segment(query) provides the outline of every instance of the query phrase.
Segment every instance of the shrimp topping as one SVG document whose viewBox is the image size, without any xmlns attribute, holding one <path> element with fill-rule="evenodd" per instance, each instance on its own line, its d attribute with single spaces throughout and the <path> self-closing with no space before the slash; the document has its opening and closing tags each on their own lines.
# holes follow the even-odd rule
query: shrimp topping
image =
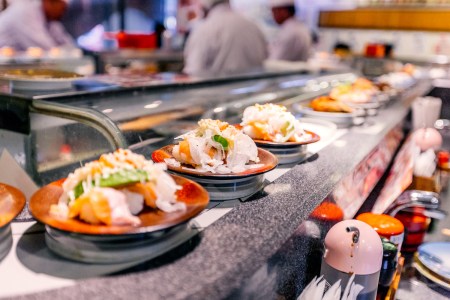
<svg viewBox="0 0 450 300">
<path fill-rule="evenodd" d="M 252 139 L 237 128 L 219 120 L 203 119 L 198 122 L 199 127 L 195 130 L 189 132 L 176 138 L 181 140 L 179 144 L 174 146 L 172 153 L 175 159 L 166 159 L 165 163 L 176 166 L 180 163 L 194 168 L 199 172 L 208 172 L 225 174 L 242 172 L 260 165 L 251 163 L 259 163 L 258 152 L 256 145 Z"/>
<path fill-rule="evenodd" d="M 102 155 L 97 161 L 89 162 L 69 175 L 62 185 L 63 193 L 60 198 L 58 204 L 51 207 L 50 213 L 56 217 L 63 218 L 78 218 L 90 224 L 121 225 L 140 225 L 140 220 L 136 215 L 146 206 L 169 213 L 174 211 L 187 209 L 185 204 L 176 200 L 176 193 L 179 189 L 172 177 L 165 172 L 166 164 L 156 164 L 148 160 L 144 156 L 136 154 L 128 150 L 120 149 L 114 152 Z"/>
<path fill-rule="evenodd" d="M 244 110 L 242 124 L 244 133 L 254 139 L 275 142 L 301 142 L 311 140 L 311 135 L 307 134 L 301 127 L 300 122 L 283 106 L 272 104 L 263 104 L 265 105 L 256 104 L 256 105 L 248 107 Z"/>
</svg>

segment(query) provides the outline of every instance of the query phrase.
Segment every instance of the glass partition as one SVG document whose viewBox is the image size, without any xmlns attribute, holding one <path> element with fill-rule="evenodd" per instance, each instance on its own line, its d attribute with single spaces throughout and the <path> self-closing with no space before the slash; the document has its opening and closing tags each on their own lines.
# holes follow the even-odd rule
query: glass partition
<svg viewBox="0 0 450 300">
<path fill-rule="evenodd" d="M 8 150 L 16 160 L 38 184 L 42 185 L 64 177 L 84 162 L 95 159 L 101 154 L 121 147 L 128 148 L 149 158 L 152 152 L 161 147 L 174 142 L 175 137 L 195 128 L 199 119 L 206 118 L 220 119 L 233 124 L 240 122 L 241 115 L 245 107 L 257 103 L 282 103 L 287 106 L 296 102 L 305 101 L 324 93 L 336 82 L 353 80 L 355 76 L 352 72 L 343 74 L 315 77 L 298 75 L 234 82 L 212 86 L 201 86 L 182 89 L 140 90 L 73 95 L 68 97 L 56 97 L 43 101 L 3 95 L 0 103 L 0 152 L 4 149 Z"/>
</svg>

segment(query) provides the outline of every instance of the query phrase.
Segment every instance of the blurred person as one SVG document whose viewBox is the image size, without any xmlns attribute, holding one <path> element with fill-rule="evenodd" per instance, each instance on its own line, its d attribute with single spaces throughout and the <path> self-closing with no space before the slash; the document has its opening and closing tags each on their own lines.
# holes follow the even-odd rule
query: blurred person
<svg viewBox="0 0 450 300">
<path fill-rule="evenodd" d="M 5 0 L 0 0 L 0 12 L 4 10 L 8 6 L 8 2 Z"/>
<path fill-rule="evenodd" d="M 204 14 L 203 9 L 197 1 L 193 0 L 181 0 L 178 3 L 176 19 L 177 17 L 177 33 L 181 35 L 183 39 L 182 42 L 183 47 L 184 47 L 188 37 L 193 28 L 203 20 Z"/>
<path fill-rule="evenodd" d="M 11 1 L 7 9 L 0 14 L 0 47 L 12 47 L 20 51 L 25 50 L 30 47 L 38 47 L 47 50 L 53 47 L 70 46 L 74 46 L 74 42 L 72 38 L 66 31 L 60 21 L 64 14 L 67 8 L 68 0 L 17 0 Z"/>
<path fill-rule="evenodd" d="M 270 59 L 276 60 L 299 61 L 306 61 L 310 54 L 312 38 L 308 28 L 300 21 L 296 17 L 296 13 L 295 0 L 269 0 L 269 4 L 271 8 L 273 17 L 276 23 L 280 25 L 280 29 L 275 39 L 271 44 L 269 49 L 270 53 Z"/>
<path fill-rule="evenodd" d="M 233 10 L 232 9 L 228 0 L 199 0 L 205 11 L 205 19 L 194 27 L 187 40 L 184 53 L 185 59 L 185 63 L 184 72 L 191 75 L 212 75 L 229 74 L 256 70 L 262 67 L 263 62 L 267 56 L 267 48 L 265 39 L 262 33 L 257 26 Z"/>
</svg>

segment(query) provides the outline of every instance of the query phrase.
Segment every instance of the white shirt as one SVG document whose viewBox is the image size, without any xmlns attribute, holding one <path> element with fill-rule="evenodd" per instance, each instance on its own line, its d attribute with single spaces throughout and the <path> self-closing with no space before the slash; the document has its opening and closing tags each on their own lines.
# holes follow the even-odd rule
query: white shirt
<svg viewBox="0 0 450 300">
<path fill-rule="evenodd" d="M 311 45 L 311 36 L 307 27 L 301 22 L 294 17 L 291 17 L 283 23 L 277 35 L 270 48 L 270 59 L 277 60 L 300 61 L 306 61 L 309 57 Z"/>
<path fill-rule="evenodd" d="M 185 65 L 184 72 L 191 75 L 207 75 L 227 74 L 250 71 L 261 68 L 263 63 L 267 56 L 267 45 L 263 34 L 256 25 L 231 9 L 229 4 L 224 3 L 213 7 L 204 21 L 197 25 L 192 31 L 186 43 L 184 54 L 185 58 Z"/>
<path fill-rule="evenodd" d="M 8 46 L 20 51 L 25 50 L 29 47 L 39 47 L 44 49 L 48 49 L 59 46 L 74 46 L 73 40 L 65 30 L 63 26 L 60 22 L 47 22 L 43 10 L 41 1 L 29 0 L 14 0 L 6 10 L 0 13 L 0 47 Z"/>
</svg>

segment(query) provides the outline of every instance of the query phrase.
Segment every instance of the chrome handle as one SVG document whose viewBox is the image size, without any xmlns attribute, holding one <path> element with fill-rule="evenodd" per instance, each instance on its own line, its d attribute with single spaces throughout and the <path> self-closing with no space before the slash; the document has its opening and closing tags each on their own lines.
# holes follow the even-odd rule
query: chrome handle
<svg viewBox="0 0 450 300">
<path fill-rule="evenodd" d="M 394 216 L 399 212 L 405 209 L 413 207 L 420 207 L 424 208 L 429 211 L 436 211 L 439 209 L 440 205 L 439 195 L 437 193 L 425 191 L 413 190 L 409 190 L 402 193 L 393 204 L 392 203 L 384 213 Z"/>
<path fill-rule="evenodd" d="M 43 100 L 34 100 L 30 105 L 31 112 L 43 114 L 73 120 L 92 127 L 101 132 L 115 149 L 120 148 L 127 148 L 128 144 L 121 131 L 113 121 L 105 115 L 92 109 L 90 109 L 79 107 L 76 108 L 58 103 L 42 101 Z"/>
</svg>

